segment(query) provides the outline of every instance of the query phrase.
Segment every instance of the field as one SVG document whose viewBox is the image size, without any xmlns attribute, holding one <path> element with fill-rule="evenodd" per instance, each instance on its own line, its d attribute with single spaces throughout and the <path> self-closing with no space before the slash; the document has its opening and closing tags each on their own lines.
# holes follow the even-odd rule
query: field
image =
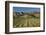
<svg viewBox="0 0 46 35">
<path fill-rule="evenodd" d="M 26 27 L 40 27 L 40 17 L 36 18 L 38 17 L 27 16 L 29 15 L 26 15 L 22 16 L 15 16 L 15 19 L 13 15 L 13 28 L 17 28 Z"/>
</svg>

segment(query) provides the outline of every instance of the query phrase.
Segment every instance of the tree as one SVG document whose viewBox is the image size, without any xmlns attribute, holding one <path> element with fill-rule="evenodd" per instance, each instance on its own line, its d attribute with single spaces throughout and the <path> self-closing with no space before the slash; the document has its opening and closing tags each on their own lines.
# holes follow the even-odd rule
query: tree
<svg viewBox="0 0 46 35">
<path fill-rule="evenodd" d="M 24 16 L 24 12 L 20 12 L 23 14 Z"/>
</svg>

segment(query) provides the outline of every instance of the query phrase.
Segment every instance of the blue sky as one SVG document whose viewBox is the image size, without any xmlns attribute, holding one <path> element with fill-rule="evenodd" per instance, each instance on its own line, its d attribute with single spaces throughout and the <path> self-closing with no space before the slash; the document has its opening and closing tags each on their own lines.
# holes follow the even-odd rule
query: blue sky
<svg viewBox="0 0 46 35">
<path fill-rule="evenodd" d="M 13 12 L 40 12 L 40 8 L 36 8 L 26 7 L 13 7 Z"/>
</svg>

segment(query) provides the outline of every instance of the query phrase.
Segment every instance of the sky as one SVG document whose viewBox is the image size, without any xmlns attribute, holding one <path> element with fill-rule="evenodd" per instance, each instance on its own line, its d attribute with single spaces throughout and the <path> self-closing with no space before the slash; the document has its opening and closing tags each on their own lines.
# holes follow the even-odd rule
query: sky
<svg viewBox="0 0 46 35">
<path fill-rule="evenodd" d="M 26 7 L 13 7 L 13 12 L 40 12 L 40 8 L 36 8 Z"/>
</svg>

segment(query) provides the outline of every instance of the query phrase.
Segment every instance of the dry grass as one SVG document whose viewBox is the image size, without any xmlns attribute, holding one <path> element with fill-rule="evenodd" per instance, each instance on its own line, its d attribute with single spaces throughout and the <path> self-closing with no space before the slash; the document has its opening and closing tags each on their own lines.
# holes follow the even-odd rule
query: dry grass
<svg viewBox="0 0 46 35">
<path fill-rule="evenodd" d="M 27 27 L 40 27 L 40 18 L 39 17 L 37 18 L 38 17 L 33 18 L 35 17 L 24 15 L 26 16 L 19 16 L 18 18 L 18 16 L 14 18 L 13 19 L 13 27 L 16 28 Z"/>
</svg>

